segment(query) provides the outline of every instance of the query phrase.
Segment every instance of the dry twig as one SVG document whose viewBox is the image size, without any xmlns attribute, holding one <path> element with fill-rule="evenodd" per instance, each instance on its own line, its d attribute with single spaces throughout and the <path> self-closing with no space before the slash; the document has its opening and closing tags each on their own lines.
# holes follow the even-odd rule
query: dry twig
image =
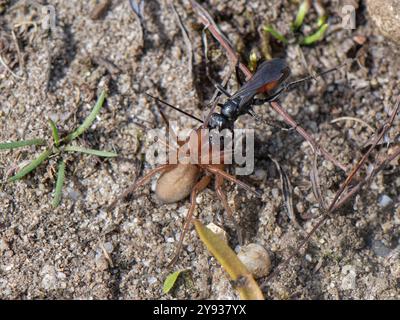
<svg viewBox="0 0 400 320">
<path fill-rule="evenodd" d="M 186 47 L 187 51 L 188 61 L 188 69 L 190 78 L 192 78 L 193 70 L 193 49 L 192 44 L 187 31 L 183 24 L 181 19 L 172 1 L 171 1 L 170 5 L 172 10 L 181 30 Z"/>
</svg>

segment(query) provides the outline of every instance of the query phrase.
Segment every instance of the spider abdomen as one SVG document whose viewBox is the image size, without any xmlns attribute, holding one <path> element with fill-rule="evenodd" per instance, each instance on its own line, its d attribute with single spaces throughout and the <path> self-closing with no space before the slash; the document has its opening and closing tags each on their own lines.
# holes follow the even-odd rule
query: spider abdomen
<svg viewBox="0 0 400 320">
<path fill-rule="evenodd" d="M 162 202 L 167 203 L 173 203 L 181 200 L 189 196 L 193 188 L 197 181 L 199 174 L 200 170 L 198 166 L 191 164 L 179 164 L 172 169 L 162 174 L 158 180 L 156 190 L 156 195 Z"/>
</svg>

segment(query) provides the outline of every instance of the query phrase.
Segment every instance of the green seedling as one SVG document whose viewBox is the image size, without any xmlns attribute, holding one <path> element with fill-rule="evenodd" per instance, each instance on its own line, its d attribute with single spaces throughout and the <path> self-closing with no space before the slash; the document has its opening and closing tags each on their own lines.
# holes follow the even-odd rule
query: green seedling
<svg viewBox="0 0 400 320">
<path fill-rule="evenodd" d="M 166 294 L 170 292 L 175 286 L 178 279 L 185 273 L 191 271 L 189 270 L 178 270 L 168 275 L 164 282 L 163 286 L 163 290 L 164 294 Z"/>
<path fill-rule="evenodd" d="M 172 288 L 174 287 L 177 280 L 182 271 L 176 271 L 168 275 L 164 282 L 163 287 L 163 291 L 165 294 L 169 293 Z"/>
<path fill-rule="evenodd" d="M 23 167 L 13 176 L 7 179 L 7 182 L 13 182 L 21 179 L 34 170 L 40 165 L 51 157 L 58 157 L 58 170 L 55 190 L 52 203 L 53 207 L 57 207 L 60 203 L 62 196 L 62 188 L 65 180 L 66 162 L 63 157 L 65 153 L 74 152 L 102 157 L 117 157 L 116 153 L 85 148 L 71 144 L 72 141 L 82 134 L 92 125 L 104 103 L 105 97 L 105 91 L 102 92 L 90 114 L 76 130 L 62 138 L 60 138 L 59 132 L 55 123 L 51 119 L 49 122 L 52 134 L 52 143 L 46 144 L 46 139 L 35 139 L 3 143 L 0 143 L 0 150 L 10 150 L 33 145 L 38 146 L 47 145 L 45 149 L 39 156 Z"/>
<path fill-rule="evenodd" d="M 291 25 L 291 34 L 287 35 L 284 35 L 275 29 L 273 26 L 269 25 L 264 26 L 263 30 L 269 34 L 277 40 L 286 45 L 290 43 L 295 43 L 302 46 L 307 46 L 312 45 L 321 40 L 322 40 L 328 28 L 328 24 L 326 23 L 327 17 L 322 7 L 318 3 L 318 18 L 316 23 L 317 29 L 315 32 L 310 35 L 303 35 L 300 31 L 303 24 L 305 18 L 311 7 L 311 0 L 305 0 L 300 3 L 298 12 L 294 21 Z"/>
</svg>

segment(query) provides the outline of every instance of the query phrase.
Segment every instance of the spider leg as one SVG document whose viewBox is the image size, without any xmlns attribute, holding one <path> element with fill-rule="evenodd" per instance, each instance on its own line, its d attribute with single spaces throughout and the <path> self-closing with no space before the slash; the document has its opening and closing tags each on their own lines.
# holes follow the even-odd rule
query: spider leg
<svg viewBox="0 0 400 320">
<path fill-rule="evenodd" d="M 248 191 L 254 194 L 258 197 L 261 197 L 261 194 L 259 192 L 255 191 L 247 184 L 237 179 L 233 176 L 222 170 L 211 165 L 200 165 L 203 169 L 218 176 L 222 176 L 223 178 L 232 182 L 238 185 Z"/>
<path fill-rule="evenodd" d="M 196 205 L 196 197 L 198 193 L 205 189 L 210 182 L 211 180 L 211 176 L 204 176 L 193 188 L 191 192 L 191 196 L 190 198 L 191 204 L 188 212 L 186 216 L 185 221 L 176 250 L 174 256 L 171 261 L 168 265 L 167 267 L 170 267 L 176 263 L 178 259 L 179 255 L 181 251 L 184 238 L 189 229 L 190 223 L 192 222 L 192 218 Z"/>
<path fill-rule="evenodd" d="M 215 190 L 216 188 L 217 195 L 221 201 L 226 211 L 229 218 L 230 218 L 234 225 L 237 232 L 238 239 L 241 246 L 243 243 L 243 233 L 241 228 L 237 222 L 233 215 L 233 212 L 227 201 L 226 195 L 222 188 L 223 186 L 224 179 L 220 176 L 216 176 L 215 183 Z"/>
<path fill-rule="evenodd" d="M 108 210 L 109 211 L 111 211 L 116 205 L 119 200 L 125 198 L 139 187 L 147 183 L 152 177 L 158 173 L 163 172 L 165 172 L 173 169 L 176 165 L 172 164 L 166 164 L 158 167 L 152 170 L 145 175 L 145 176 L 138 180 L 124 191 L 124 193 L 118 197 L 109 205 Z"/>
</svg>

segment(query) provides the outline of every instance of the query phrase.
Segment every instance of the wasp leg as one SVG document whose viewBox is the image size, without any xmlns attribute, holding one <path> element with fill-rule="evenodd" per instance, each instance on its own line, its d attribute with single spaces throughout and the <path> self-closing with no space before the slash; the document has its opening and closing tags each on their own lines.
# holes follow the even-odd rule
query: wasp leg
<svg viewBox="0 0 400 320">
<path fill-rule="evenodd" d="M 235 66 L 235 73 L 236 79 L 240 87 L 242 87 L 244 83 L 243 82 L 241 78 L 240 77 L 239 70 L 240 72 L 240 62 L 238 58 L 237 61 L 237 62 Z"/>
<path fill-rule="evenodd" d="M 213 85 L 217 88 L 216 89 L 229 98 L 232 96 L 225 90 L 225 89 L 221 84 L 217 83 L 216 83 Z"/>
</svg>

